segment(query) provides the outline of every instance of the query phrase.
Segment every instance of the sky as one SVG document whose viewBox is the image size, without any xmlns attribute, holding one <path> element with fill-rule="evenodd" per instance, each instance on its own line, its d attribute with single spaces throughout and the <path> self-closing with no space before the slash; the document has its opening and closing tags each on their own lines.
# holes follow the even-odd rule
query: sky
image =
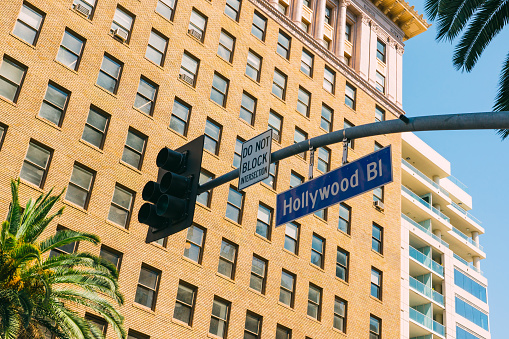
<svg viewBox="0 0 509 339">
<path fill-rule="evenodd" d="M 418 136 L 451 162 L 452 175 L 468 186 L 467 192 L 472 196 L 473 204 L 472 215 L 481 221 L 486 233 L 480 236 L 480 242 L 486 251 L 487 259 L 481 261 L 481 268 L 488 280 L 488 301 L 490 309 L 490 328 L 493 339 L 507 338 L 507 320 L 509 304 L 509 295 L 507 285 L 509 278 L 509 224 L 506 213 L 509 209 L 509 198 L 505 193 L 509 191 L 509 179 L 508 175 L 509 161 L 509 138 L 503 142 L 494 130 L 446 131 L 416 132 Z M 509 50 L 509 26 L 495 38 L 482 55 L 473 71 L 469 73 L 454 70 L 452 59 L 456 42 L 435 42 L 436 31 L 434 25 L 424 33 L 405 42 L 405 52 L 403 58 L 403 107 L 408 117 L 455 113 L 488 112 L 492 111 L 502 64 Z M 409 0 L 410 5 L 414 5 L 416 10 L 426 16 L 423 7 L 424 0 Z"/>
</svg>

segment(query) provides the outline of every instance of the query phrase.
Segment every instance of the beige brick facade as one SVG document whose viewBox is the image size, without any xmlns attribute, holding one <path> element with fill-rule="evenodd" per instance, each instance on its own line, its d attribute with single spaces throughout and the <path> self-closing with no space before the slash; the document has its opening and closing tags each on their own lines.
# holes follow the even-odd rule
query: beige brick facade
<svg viewBox="0 0 509 339">
<path fill-rule="evenodd" d="M 7 56 L 28 67 L 16 104 L 0 96 L 0 122 L 8 127 L 0 152 L 0 215 L 6 215 L 9 204 L 9 179 L 19 176 L 30 140 L 34 140 L 54 150 L 43 188 L 24 182 L 20 187 L 22 203 L 53 187 L 58 191 L 67 188 L 75 162 L 97 172 L 86 211 L 64 200 L 65 213 L 48 231 L 54 232 L 58 224 L 68 228 L 98 234 L 105 245 L 123 253 L 119 282 L 127 301 L 121 310 L 125 318 L 125 327 L 155 338 L 204 338 L 208 336 L 213 298 L 217 296 L 231 302 L 227 338 L 243 338 L 246 310 L 262 316 L 261 338 L 275 338 L 277 323 L 290 328 L 294 339 L 369 338 L 370 314 L 382 319 L 382 339 L 398 338 L 400 331 L 400 182 L 401 139 L 399 135 L 384 135 L 356 140 L 348 159 L 352 161 L 373 151 L 375 141 L 384 146 L 392 145 L 394 182 L 385 187 L 385 212 L 373 208 L 371 191 L 345 202 L 352 208 L 351 235 L 338 231 L 339 206 L 330 206 L 326 221 L 312 215 L 301 218 L 298 256 L 283 249 L 285 227 L 272 228 L 270 241 L 255 234 L 258 203 L 275 208 L 276 194 L 288 189 L 291 170 L 307 177 L 309 153 L 306 160 L 296 156 L 278 163 L 276 191 L 261 183 L 246 189 L 241 225 L 224 218 L 229 185 L 214 188 L 210 209 L 198 204 L 194 222 L 206 229 L 202 263 L 197 264 L 183 256 L 186 231 L 170 236 L 166 247 L 144 243 L 148 227 L 137 222 L 137 211 L 142 204 L 141 191 L 146 182 L 156 178 L 155 158 L 160 148 L 167 146 L 173 149 L 203 134 L 207 117 L 223 126 L 218 156 L 205 151 L 202 167 L 217 176 L 231 171 L 236 137 L 248 140 L 266 129 L 270 109 L 283 116 L 282 142 L 273 144 L 273 151 L 291 145 L 296 125 L 311 137 L 326 133 L 320 126 L 322 102 L 334 109 L 333 130 L 343 129 L 344 118 L 356 125 L 374 122 L 375 104 L 385 109 L 387 119 L 395 119 L 402 111 L 349 68 L 341 64 L 333 54 L 303 38 L 304 33 L 294 34 L 297 26 L 267 6 L 243 0 L 238 23 L 224 14 L 225 0 L 178 0 L 173 21 L 169 21 L 155 11 L 157 0 L 119 0 L 118 4 L 136 16 L 128 44 L 114 39 L 109 32 L 117 1 L 98 0 L 91 21 L 73 10 L 71 0 L 30 0 L 30 4 L 46 14 L 36 45 L 27 44 L 12 33 L 23 1 L 4 2 L 0 17 L 0 57 Z M 72 93 L 60 128 L 38 116 L 49 80 Z M 91 104 L 111 115 L 103 149 L 99 149 L 80 139 Z M 107 219 L 116 183 L 136 192 L 131 218 L 126 230 Z M 156 303 L 152 310 L 134 302 L 141 264 L 161 271 Z M 79 67 L 76 72 L 55 60 L 65 28 L 86 39 Z M 180 280 L 198 287 L 192 326 L 186 326 L 173 319 L 177 288 Z M 129 127 L 148 136 L 142 167 L 138 170 L 120 161 Z M 116 94 L 112 94 L 96 84 L 104 53 L 122 61 L 123 68 Z M 141 74 L 160 86 L 153 115 L 149 116 L 133 107 Z M 238 245 L 235 280 L 226 279 L 216 272 L 222 238 Z M 187 137 L 181 135 L 168 128 L 175 96 L 192 106 Z M 169 39 L 164 65 L 160 67 L 144 57 L 152 28 Z M 266 292 L 261 294 L 248 288 L 253 253 L 268 261 Z M 195 89 L 178 78 L 184 50 L 201 60 Z M 282 268 L 296 275 L 295 301 L 293 309 L 278 302 Z M 209 99 L 214 71 L 230 80 L 226 107 L 222 107 Z M 208 17 L 204 42 L 199 42 L 186 32 L 193 7 Z M 257 98 L 256 115 L 253 127 L 238 118 L 243 90 Z M 320 321 L 307 316 L 308 288 L 311 283 L 323 289 Z M 230 64 L 216 54 L 221 28 L 236 38 L 233 60 Z M 256 82 L 244 75 L 249 48 L 263 57 L 260 81 Z M 324 269 L 310 263 L 312 233 L 326 239 Z M 333 328 L 335 296 L 347 301 L 346 334 Z M 335 277 L 337 246 L 350 253 L 348 283 Z M 288 75 L 286 97 L 283 102 L 271 93 L 274 67 Z M 250 33 L 255 6 L 268 20 L 265 42 Z M 371 266 L 383 272 L 382 301 L 370 296 Z M 275 53 L 279 29 L 292 36 L 289 61 Z M 299 85 L 312 94 L 309 119 L 296 111 Z M 383 256 L 371 250 L 372 222 L 383 227 Z M 314 55 L 313 77 L 299 72 L 303 45 Z M 335 95 L 323 90 L 323 74 L 325 64 L 336 71 Z M 344 104 L 346 80 L 357 88 L 356 109 L 352 110 Z M 331 169 L 341 165 L 342 144 L 331 145 Z M 79 243 L 78 250 L 99 254 L 99 247 Z M 114 338 L 114 332 L 109 327 L 107 337 Z"/>
</svg>

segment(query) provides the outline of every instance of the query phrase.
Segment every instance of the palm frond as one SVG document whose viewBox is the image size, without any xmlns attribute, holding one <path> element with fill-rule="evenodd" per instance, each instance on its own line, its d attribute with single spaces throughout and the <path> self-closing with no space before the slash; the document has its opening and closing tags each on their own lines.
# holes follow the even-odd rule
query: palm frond
<svg viewBox="0 0 509 339">
<path fill-rule="evenodd" d="M 42 267 L 44 269 L 49 269 L 64 266 L 79 266 L 85 268 L 92 268 L 106 272 L 108 272 L 114 277 L 112 278 L 118 279 L 118 272 L 115 266 L 110 261 L 87 252 L 78 252 L 74 253 L 64 254 L 49 258 L 43 262 Z"/>
<path fill-rule="evenodd" d="M 446 40 L 452 41 L 463 29 L 467 23 L 479 8 L 486 0 L 452 0 L 445 2 L 436 18 L 437 22 L 437 40 L 448 39 Z"/>
<path fill-rule="evenodd" d="M 90 233 L 81 232 L 70 230 L 62 230 L 51 236 L 41 243 L 39 245 L 42 254 L 43 253 L 64 245 L 79 241 L 85 241 L 90 242 L 96 245 L 99 244 L 100 240 L 98 236 Z"/>
<path fill-rule="evenodd" d="M 15 180 L 11 180 L 11 191 L 12 201 L 9 210 L 8 214 L 7 221 L 9 221 L 10 226 L 10 230 L 9 230 L 11 234 L 15 234 L 21 222 L 21 207 L 19 203 L 19 189 L 20 179 L 18 178 Z"/>
<path fill-rule="evenodd" d="M 504 62 L 503 66 L 499 80 L 498 92 L 493 109 L 496 111 L 509 111 L 509 52 Z M 506 139 L 509 135 L 509 129 L 499 129 L 497 132 L 501 137 L 502 140 Z"/>
</svg>

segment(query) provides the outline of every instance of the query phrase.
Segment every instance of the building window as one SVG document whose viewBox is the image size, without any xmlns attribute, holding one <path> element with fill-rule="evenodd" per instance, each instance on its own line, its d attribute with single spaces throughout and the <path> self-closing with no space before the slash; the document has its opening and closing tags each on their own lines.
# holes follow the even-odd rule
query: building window
<svg viewBox="0 0 509 339">
<path fill-rule="evenodd" d="M 345 30 L 345 40 L 351 42 L 352 42 L 352 27 L 353 25 L 349 23 L 346 23 Z"/>
<path fill-rule="evenodd" d="M 328 220 L 327 219 L 327 208 L 325 208 L 314 212 L 314 215 L 323 220 L 324 221 Z"/>
<path fill-rule="evenodd" d="M 154 310 L 157 295 L 157 291 L 159 283 L 160 271 L 148 267 L 143 265 L 140 270 L 140 274 L 135 297 L 135 302 L 139 304 L 147 307 Z"/>
<path fill-rule="evenodd" d="M 263 41 L 265 40 L 265 34 L 267 22 L 266 18 L 256 11 L 255 11 L 253 16 L 253 20 L 251 32 L 254 36 Z"/>
<path fill-rule="evenodd" d="M 326 5 L 325 12 L 325 23 L 332 26 L 332 13 L 333 9 L 331 7 L 327 6 Z"/>
<path fill-rule="evenodd" d="M 193 317 L 196 298 L 197 287 L 191 285 L 180 280 L 178 287 L 175 305 L 173 316 L 173 319 L 176 319 L 190 326 L 191 326 Z"/>
<path fill-rule="evenodd" d="M 66 194 L 65 199 L 66 200 L 84 209 L 87 209 L 95 176 L 95 172 L 76 163 L 75 162 Z"/>
<path fill-rule="evenodd" d="M 9 58 L 4 55 L 3 61 L 0 70 L 0 95 L 9 100 L 16 103 L 27 71 L 27 67 Z"/>
<path fill-rule="evenodd" d="M 314 57 L 315 56 L 306 50 L 304 48 L 302 51 L 301 61 L 301 65 L 300 69 L 302 72 L 310 77 L 312 77 L 313 71 Z"/>
<path fill-rule="evenodd" d="M 150 336 L 137 332 L 131 329 L 129 329 L 127 339 L 150 339 Z"/>
<path fill-rule="evenodd" d="M 372 267 L 371 270 L 371 296 L 381 300 L 382 298 L 382 289 L 381 291 L 382 283 L 382 272 Z"/>
<path fill-rule="evenodd" d="M 131 33 L 132 26 L 134 19 L 134 15 L 128 12 L 124 8 L 117 7 L 115 12 L 110 30 L 110 33 L 115 37 L 119 39 L 123 42 L 129 42 Z"/>
<path fill-rule="evenodd" d="M 136 131 L 129 129 L 127 136 L 126 141 L 123 152 L 122 159 L 123 162 L 132 166 L 137 169 L 141 169 L 143 158 L 144 153 L 146 145 L 147 137 L 143 135 Z"/>
<path fill-rule="evenodd" d="M 346 251 L 338 247 L 337 252 L 336 274 L 336 277 L 347 282 L 348 281 L 348 277 L 349 269 L 348 271 L 349 261 L 349 253 Z"/>
<path fill-rule="evenodd" d="M 345 93 L 345 104 L 349 107 L 355 110 L 356 106 L 356 88 L 347 83 L 346 82 Z"/>
<path fill-rule="evenodd" d="M 285 58 L 285 59 L 289 59 L 290 55 L 291 38 L 285 33 L 280 30 L 278 35 L 277 48 L 276 50 L 278 54 Z"/>
<path fill-rule="evenodd" d="M 69 68 L 76 71 L 78 68 L 82 54 L 85 41 L 84 39 L 66 29 L 64 33 L 63 38 L 56 57 L 56 60 L 63 64 Z"/>
<path fill-rule="evenodd" d="M 256 234 L 257 234 L 267 239 L 270 239 L 271 224 L 272 220 L 272 215 L 273 213 L 271 209 L 265 206 L 260 203 L 258 209 L 256 229 Z"/>
<path fill-rule="evenodd" d="M 461 288 L 485 303 L 487 303 L 487 292 L 486 287 L 482 285 L 473 279 L 468 276 L 468 275 L 461 272 L 455 268 L 454 271 L 454 281 L 455 285 Z"/>
<path fill-rule="evenodd" d="M 234 188 L 230 186 L 228 198 L 225 217 L 239 224 L 241 223 L 242 212 L 243 202 L 243 194 L 239 192 Z"/>
<path fill-rule="evenodd" d="M 381 187 L 375 188 L 373 191 L 373 202 L 375 202 L 379 201 L 383 203 L 384 199 L 384 188 L 382 185 Z"/>
<path fill-rule="evenodd" d="M 281 142 L 282 123 L 283 119 L 281 116 L 271 110 L 269 114 L 268 125 L 268 129 L 272 129 L 273 133 L 272 137 L 275 141 L 280 142 Z"/>
<path fill-rule="evenodd" d="M 377 40 L 377 50 L 376 55 L 377 59 L 384 63 L 386 62 L 386 44 L 379 40 Z"/>
<path fill-rule="evenodd" d="M 325 66 L 324 73 L 323 88 L 327 91 L 333 94 L 335 93 L 335 83 L 336 73 L 332 70 L 329 67 Z"/>
<path fill-rule="evenodd" d="M 282 269 L 280 292 L 279 301 L 284 304 L 290 307 L 293 307 L 294 298 L 295 280 L 295 275 Z"/>
<path fill-rule="evenodd" d="M 187 131 L 190 112 L 191 110 L 191 106 L 181 101 L 177 98 L 175 98 L 172 110 L 172 114 L 170 119 L 170 123 L 169 127 L 176 132 L 182 135 L 187 135 Z"/>
<path fill-rule="evenodd" d="M 248 311 L 246 315 L 245 327 L 244 334 L 244 339 L 259 339 L 261 334 L 262 318 L 262 316 L 253 313 Z"/>
<path fill-rule="evenodd" d="M 378 106 L 375 106 L 375 122 L 378 122 L 385 121 L 385 111 Z"/>
<path fill-rule="evenodd" d="M 312 240 L 311 253 L 311 263 L 323 269 L 325 244 L 325 239 L 318 236 L 319 235 L 313 234 Z"/>
<path fill-rule="evenodd" d="M 134 199 L 134 193 L 127 190 L 123 188 L 116 184 L 108 216 L 108 220 L 125 228 L 127 228 L 130 220 L 130 216 L 132 207 L 132 203 Z"/>
<path fill-rule="evenodd" d="M 225 31 L 221 29 L 219 40 L 218 50 L 217 54 L 225 60 L 229 62 L 232 62 L 235 42 L 235 37 L 234 37 Z"/>
<path fill-rule="evenodd" d="M 288 10 L 288 5 L 285 4 L 280 1 L 280 3 L 279 1 L 276 8 L 281 14 L 286 15 Z"/>
<path fill-rule="evenodd" d="M 322 104 L 321 115 L 321 120 L 320 124 L 321 128 L 328 132 L 332 132 L 332 127 L 333 111 L 332 109 L 324 104 Z"/>
<path fill-rule="evenodd" d="M 209 333 L 220 338 L 226 338 L 227 331 L 228 327 L 228 320 L 230 308 L 231 304 L 228 302 L 217 297 L 214 297 L 210 325 L 209 329 Z"/>
<path fill-rule="evenodd" d="M 292 171 L 291 173 L 290 182 L 290 188 L 296 187 L 304 182 L 304 178 L 298 174 Z"/>
<path fill-rule="evenodd" d="M 205 206 L 210 207 L 211 196 L 212 194 L 212 189 L 211 191 L 207 191 L 202 193 L 198 195 L 196 201 L 201 204 Z M 199 185 L 202 185 L 211 180 L 215 177 L 213 174 L 202 169 L 200 172 L 199 183 Z"/>
<path fill-rule="evenodd" d="M 457 314 L 466 319 L 472 322 L 483 329 L 489 332 L 488 319 L 488 315 L 482 311 L 475 307 L 469 303 L 461 299 L 457 296 L 455 296 L 455 309 Z"/>
<path fill-rule="evenodd" d="M 330 150 L 325 147 L 320 147 L 318 150 L 318 156 L 317 169 L 323 173 L 328 172 L 330 169 Z"/>
<path fill-rule="evenodd" d="M 204 37 L 206 28 L 207 21 L 207 17 L 198 12 L 197 10 L 193 9 L 191 14 L 190 21 L 188 28 L 188 33 L 190 34 L 195 38 L 202 42 L 204 41 Z"/>
<path fill-rule="evenodd" d="M 249 124 L 252 125 L 254 124 L 254 120 L 255 114 L 256 109 L 257 99 L 245 92 L 243 92 L 240 110 L 240 118 Z"/>
<path fill-rule="evenodd" d="M 311 0 L 303 0 L 303 5 L 309 8 L 311 8 Z"/>
<path fill-rule="evenodd" d="M 458 323 L 456 326 L 456 339 L 484 339 L 474 334 L 458 326 Z"/>
<path fill-rule="evenodd" d="M 370 318 L 370 325 L 369 327 L 370 337 L 368 338 L 373 339 L 380 339 L 381 337 L 381 320 L 371 315 Z"/>
<path fill-rule="evenodd" d="M 251 288 L 263 294 L 265 293 L 266 276 L 267 268 L 267 261 L 255 255 L 253 255 L 251 271 L 250 280 L 250 288 Z"/>
<path fill-rule="evenodd" d="M 227 94 L 228 94 L 229 80 L 225 78 L 217 73 L 214 73 L 214 75 L 211 92 L 210 99 L 220 105 L 224 107 L 226 106 Z"/>
<path fill-rule="evenodd" d="M 165 18 L 171 21 L 173 20 L 174 12 L 175 10 L 176 0 L 159 0 L 156 7 L 156 12 L 160 14 Z"/>
<path fill-rule="evenodd" d="M 42 12 L 26 3 L 23 3 L 22 7 L 17 19 L 14 27 L 13 34 L 18 37 L 30 44 L 35 46 L 39 35 L 42 24 L 45 18 L 45 13 Z"/>
<path fill-rule="evenodd" d="M 309 285 L 308 298 L 307 315 L 317 320 L 320 320 L 321 316 L 321 305 L 322 293 L 322 289 L 318 287 L 311 284 Z"/>
<path fill-rule="evenodd" d="M 294 136 L 294 144 L 307 140 L 307 133 L 301 130 L 296 127 L 295 129 Z M 301 153 L 297 155 L 305 159 L 306 155 L 306 151 Z"/>
<path fill-rule="evenodd" d="M 350 234 L 351 217 L 351 207 L 343 203 L 341 203 L 339 209 L 339 216 L 338 229 L 343 232 L 347 234 Z"/>
<path fill-rule="evenodd" d="M 183 56 L 179 76 L 180 80 L 181 79 L 190 85 L 194 87 L 196 84 L 196 78 L 200 61 L 186 52 L 184 52 Z"/>
<path fill-rule="evenodd" d="M 28 148 L 21 170 L 20 174 L 20 178 L 25 181 L 29 182 L 41 188 L 43 187 L 51 159 L 52 154 L 53 150 L 50 149 L 31 141 Z"/>
<path fill-rule="evenodd" d="M 284 244 L 284 248 L 292 253 L 297 255 L 298 254 L 299 236 L 299 226 L 300 225 L 295 222 L 291 222 L 286 224 L 285 237 Z"/>
<path fill-rule="evenodd" d="M 155 239 L 152 243 L 156 244 L 162 247 L 166 247 L 167 246 L 167 242 L 168 238 L 166 237 L 156 240 Z"/>
<path fill-rule="evenodd" d="M 50 258 L 58 256 L 64 254 L 71 254 L 77 252 L 78 242 L 73 242 L 68 244 L 57 247 L 51 250 L 49 256 Z M 69 231 L 68 229 L 59 225 L 58 224 L 56 232 Z"/>
<path fill-rule="evenodd" d="M 241 0 L 227 0 L 225 8 L 224 13 L 237 22 L 239 18 L 241 4 Z"/>
<path fill-rule="evenodd" d="M 205 127 L 205 135 L 204 148 L 212 153 L 217 155 L 219 151 L 220 140 L 222 127 L 208 119 L 207 119 Z"/>
<path fill-rule="evenodd" d="M 0 150 L 2 146 L 5 139 L 6 134 L 8 126 L 1 123 L 0 124 Z"/>
<path fill-rule="evenodd" d="M 119 82 L 123 66 L 122 63 L 106 55 L 104 55 L 100 71 L 98 77 L 97 81 L 97 85 L 114 94 L 116 94 L 118 87 L 118 82 Z"/>
<path fill-rule="evenodd" d="M 382 149 L 383 147 L 382 145 L 375 141 L 374 146 L 374 151 L 376 151 Z"/>
<path fill-rule="evenodd" d="M 276 333 L 276 339 L 291 339 L 292 337 L 292 330 L 283 326 L 279 324 L 277 324 Z"/>
<path fill-rule="evenodd" d="M 378 253 L 382 253 L 383 251 L 383 228 L 373 223 L 372 226 L 372 249 Z"/>
<path fill-rule="evenodd" d="M 310 23 L 303 21 L 301 21 L 300 24 L 301 29 L 305 31 L 307 33 L 309 33 Z"/>
<path fill-rule="evenodd" d="M 351 128 L 355 126 L 347 120 L 345 118 L 344 123 L 344 129 Z M 349 148 L 354 149 L 355 144 L 355 140 L 348 140 L 348 147 L 351 147 Z"/>
<path fill-rule="evenodd" d="M 254 80 L 258 82 L 259 82 L 260 78 L 262 59 L 259 55 L 250 50 L 249 49 L 248 54 L 246 68 L 245 74 Z"/>
<path fill-rule="evenodd" d="M 48 85 L 47 90 L 40 109 L 39 116 L 40 116 L 60 127 L 65 112 L 70 94 L 68 91 L 57 85 L 50 82 Z"/>
<path fill-rule="evenodd" d="M 94 13 L 95 8 L 96 0 L 74 0 L 73 3 L 73 8 L 85 16 L 89 19 L 92 19 L 92 17 Z"/>
<path fill-rule="evenodd" d="M 276 189 L 277 168 L 277 163 L 271 163 L 269 167 L 269 177 L 263 180 L 263 184 L 264 183 L 273 189 Z"/>
<path fill-rule="evenodd" d="M 115 266 L 118 272 L 120 269 L 122 258 L 122 253 L 112 249 L 103 245 L 102 244 L 100 251 L 100 257 L 108 261 Z"/>
<path fill-rule="evenodd" d="M 205 234 L 205 229 L 202 228 L 195 225 L 193 225 L 188 229 L 185 246 L 184 256 L 200 264 L 202 259 L 203 249 Z"/>
<path fill-rule="evenodd" d="M 376 74 L 376 88 L 379 92 L 384 93 L 385 93 L 385 76 L 381 74 L 381 73 L 377 71 Z"/>
<path fill-rule="evenodd" d="M 334 314 L 333 327 L 344 333 L 346 333 L 346 326 L 347 306 L 347 302 L 337 297 L 335 299 L 334 310 Z"/>
<path fill-rule="evenodd" d="M 297 110 L 299 112 L 303 115 L 307 117 L 309 116 L 310 107 L 311 93 L 301 87 L 299 87 L 298 95 Z"/>
<path fill-rule="evenodd" d="M 168 38 L 157 32 L 152 29 L 150 35 L 146 52 L 145 57 L 156 64 L 160 66 L 164 66 L 165 56 L 166 52 L 168 43 Z"/>
<path fill-rule="evenodd" d="M 221 245 L 219 261 L 218 266 L 218 273 L 219 273 L 228 278 L 233 280 L 235 275 L 236 261 L 238 246 L 230 242 L 223 239 Z"/>
<path fill-rule="evenodd" d="M 84 318 L 88 321 L 90 327 L 94 326 L 95 327 L 96 327 L 98 331 L 105 335 L 107 331 L 107 321 L 102 318 L 93 315 L 88 313 L 86 313 Z"/>
<path fill-rule="evenodd" d="M 134 107 L 139 110 L 148 115 L 152 115 L 153 111 L 158 90 L 158 85 L 141 76 L 134 104 Z"/>
<path fill-rule="evenodd" d="M 109 121 L 109 115 L 106 114 L 92 107 L 91 106 L 87 119 L 81 139 L 91 144 L 100 149 L 104 148 L 103 147 Z"/>
</svg>

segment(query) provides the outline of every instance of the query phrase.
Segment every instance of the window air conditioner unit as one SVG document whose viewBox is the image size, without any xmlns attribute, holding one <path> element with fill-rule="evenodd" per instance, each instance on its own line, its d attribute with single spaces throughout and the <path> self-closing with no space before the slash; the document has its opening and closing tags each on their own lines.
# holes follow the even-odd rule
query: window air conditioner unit
<svg viewBox="0 0 509 339">
<path fill-rule="evenodd" d="M 118 28 L 113 31 L 113 35 L 123 41 L 126 41 L 128 37 L 128 32 L 119 28 Z"/>
<path fill-rule="evenodd" d="M 191 85 L 193 85 L 194 81 L 195 80 L 191 77 L 185 74 L 181 73 L 179 74 L 179 78 Z"/>
<path fill-rule="evenodd" d="M 384 206 L 383 202 L 382 202 L 378 200 L 373 202 L 375 203 L 374 204 L 375 208 L 381 211 L 384 211 Z"/>
<path fill-rule="evenodd" d="M 279 132 L 277 132 L 277 131 L 273 129 L 272 138 L 274 140 L 279 141 L 280 135 L 279 137 Z"/>
<path fill-rule="evenodd" d="M 88 18 L 90 14 L 90 10 L 84 6 L 80 4 L 73 4 L 73 8 L 79 13 Z"/>
<path fill-rule="evenodd" d="M 188 32 L 191 35 L 197 39 L 201 41 L 202 37 L 202 34 L 199 32 L 193 29 L 189 29 Z"/>
</svg>

